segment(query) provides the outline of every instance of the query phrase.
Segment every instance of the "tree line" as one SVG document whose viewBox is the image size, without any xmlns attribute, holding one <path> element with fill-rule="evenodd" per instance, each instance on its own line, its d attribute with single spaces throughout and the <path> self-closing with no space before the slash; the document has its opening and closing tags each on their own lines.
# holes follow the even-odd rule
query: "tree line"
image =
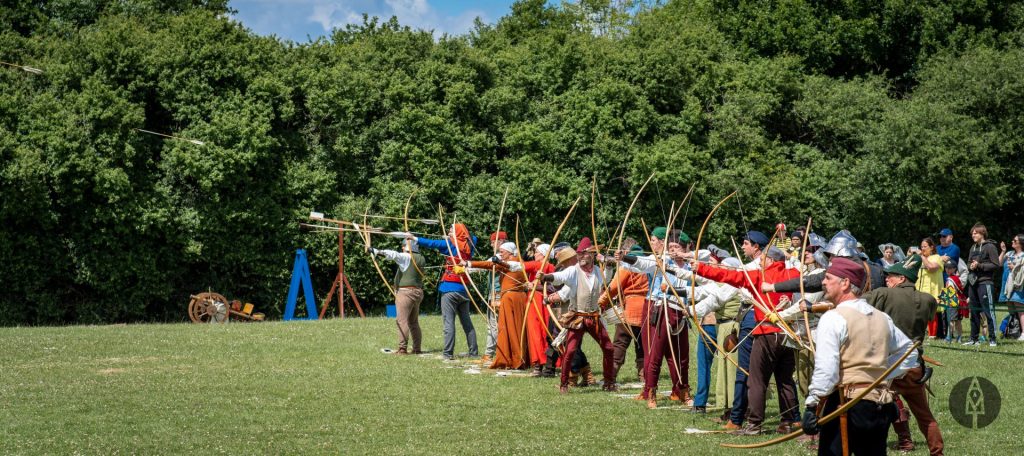
<svg viewBox="0 0 1024 456">
<path fill-rule="evenodd" d="M 693 197 L 680 220 L 692 235 L 715 202 L 736 189 L 741 193 L 717 212 L 704 237 L 723 246 L 744 229 L 770 230 L 780 220 L 801 227 L 811 215 L 820 234 L 848 228 L 868 247 L 889 241 L 906 245 L 949 225 L 966 244 L 969 225 L 981 220 L 1002 240 L 1021 229 L 1024 126 L 1024 5 L 1014 1 L 873 1 L 857 2 L 680 0 L 661 3 L 588 0 L 554 6 L 543 0 L 521 0 L 495 24 L 479 23 L 465 35 L 433 35 L 389 19 L 370 18 L 305 44 L 256 35 L 234 20 L 225 0 L 148 0 L 65 2 L 17 0 L 0 5 L 0 61 L 41 69 L 39 74 L 8 65 L 0 73 L 0 325 L 183 320 L 189 294 L 208 289 L 255 304 L 270 317 L 281 315 L 296 247 L 308 249 L 319 300 L 334 279 L 337 238 L 296 229 L 312 210 L 361 222 L 363 212 L 400 217 L 411 194 L 410 218 L 436 218 L 439 204 L 483 239 L 497 227 L 502 193 L 510 188 L 501 227 L 512 234 L 517 220 L 522 244 L 535 236 L 547 240 L 574 199 L 585 197 L 561 237 L 573 241 L 591 233 L 589 210 L 592 178 L 597 180 L 596 214 L 599 242 L 606 242 L 642 183 L 653 174 L 626 232 L 642 239 L 640 221 L 657 226 L 693 185 Z M 354 234 L 346 236 L 346 271 L 365 307 L 378 312 L 391 300 Z M 401 220 L 376 220 L 386 230 L 402 229 Z M 165 133 L 192 141 L 153 136 L 139 129 Z M 397 246 L 393 239 L 378 238 L 374 246 Z"/>
</svg>

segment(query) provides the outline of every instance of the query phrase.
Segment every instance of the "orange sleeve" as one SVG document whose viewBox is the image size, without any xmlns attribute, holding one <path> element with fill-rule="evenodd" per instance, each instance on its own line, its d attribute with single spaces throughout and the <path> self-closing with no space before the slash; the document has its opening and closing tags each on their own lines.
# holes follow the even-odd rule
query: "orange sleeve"
<svg viewBox="0 0 1024 456">
<path fill-rule="evenodd" d="M 494 267 L 496 271 L 501 272 L 506 272 L 509 270 L 507 266 L 503 264 L 494 263 L 490 261 L 485 260 L 483 261 L 468 261 L 469 267 L 479 269 L 489 269 Z"/>
</svg>

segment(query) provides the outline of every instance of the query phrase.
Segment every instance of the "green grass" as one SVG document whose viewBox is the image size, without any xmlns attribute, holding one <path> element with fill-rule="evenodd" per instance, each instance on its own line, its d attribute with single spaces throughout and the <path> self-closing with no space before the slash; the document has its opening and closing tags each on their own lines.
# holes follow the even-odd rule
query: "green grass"
<svg viewBox="0 0 1024 456">
<path fill-rule="evenodd" d="M 711 421 L 670 407 L 648 412 L 643 403 L 585 387 L 559 396 L 554 379 L 498 377 L 492 372 L 465 374 L 463 363 L 445 363 L 438 359 L 441 344 L 440 317 L 423 317 L 426 357 L 382 355 L 382 347 L 395 347 L 394 320 L 375 318 L 306 322 L 212 325 L 185 324 L 30 328 L 0 328 L 0 454 L 230 453 L 313 454 L 480 454 L 484 453 L 593 454 L 813 454 L 793 441 L 759 452 L 720 449 L 718 442 L 751 442 L 757 439 L 719 435 L 686 435 L 684 428 L 716 429 Z M 943 429 L 948 454 L 1007 453 L 1020 448 L 1016 425 L 1024 416 L 1014 400 L 1024 392 L 1019 373 L 1024 344 L 1008 342 L 993 350 L 986 346 L 976 350 L 931 341 L 929 354 L 948 365 L 935 371 L 932 406 Z M 962 428 L 949 416 L 946 398 L 955 383 L 966 375 L 983 375 L 1000 387 L 1004 403 L 999 419 L 980 431 Z M 777 401 L 771 397 L 768 406 L 770 426 L 777 424 Z M 600 357 L 592 340 L 583 343 L 594 363 Z M 928 454 L 915 425 L 916 454 Z M 459 329 L 457 351 L 465 351 L 465 338 Z M 636 381 L 628 368 L 620 381 Z"/>
</svg>

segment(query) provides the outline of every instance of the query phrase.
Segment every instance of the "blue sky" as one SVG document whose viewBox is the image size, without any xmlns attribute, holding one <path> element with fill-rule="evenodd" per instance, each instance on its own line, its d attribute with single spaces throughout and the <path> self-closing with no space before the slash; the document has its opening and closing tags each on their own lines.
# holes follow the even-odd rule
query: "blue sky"
<svg viewBox="0 0 1024 456">
<path fill-rule="evenodd" d="M 508 14 L 513 0 L 286 0 L 231 0 L 229 6 L 238 11 L 233 17 L 258 35 L 273 35 L 301 43 L 329 34 L 333 27 L 342 27 L 348 23 L 362 23 L 362 13 L 386 19 L 396 15 L 402 25 L 435 31 L 435 37 L 443 33 L 462 34 L 471 29 L 474 19 L 479 16 L 484 23 L 495 23 L 499 18 Z"/>
</svg>

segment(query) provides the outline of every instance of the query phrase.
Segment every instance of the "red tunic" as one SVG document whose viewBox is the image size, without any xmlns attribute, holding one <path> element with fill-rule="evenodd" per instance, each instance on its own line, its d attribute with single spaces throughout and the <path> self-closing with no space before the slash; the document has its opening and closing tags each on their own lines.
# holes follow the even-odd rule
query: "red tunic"
<svg viewBox="0 0 1024 456">
<path fill-rule="evenodd" d="M 739 288 L 745 288 L 753 295 L 759 304 L 763 303 L 773 310 L 777 308 L 780 298 L 784 296 L 792 300 L 792 293 L 761 293 L 761 283 L 775 283 L 799 277 L 799 270 L 786 268 L 784 262 L 776 262 L 763 270 L 743 271 L 739 271 L 712 266 L 705 264 L 699 264 L 696 273 L 701 276 L 717 282 L 724 283 Z M 781 332 L 782 329 L 773 324 L 767 323 L 756 326 L 752 334 L 758 335 Z M 754 305 L 755 317 L 759 322 L 766 320 L 765 314 L 758 305 Z M 746 279 L 748 273 L 750 280 Z"/>
</svg>

